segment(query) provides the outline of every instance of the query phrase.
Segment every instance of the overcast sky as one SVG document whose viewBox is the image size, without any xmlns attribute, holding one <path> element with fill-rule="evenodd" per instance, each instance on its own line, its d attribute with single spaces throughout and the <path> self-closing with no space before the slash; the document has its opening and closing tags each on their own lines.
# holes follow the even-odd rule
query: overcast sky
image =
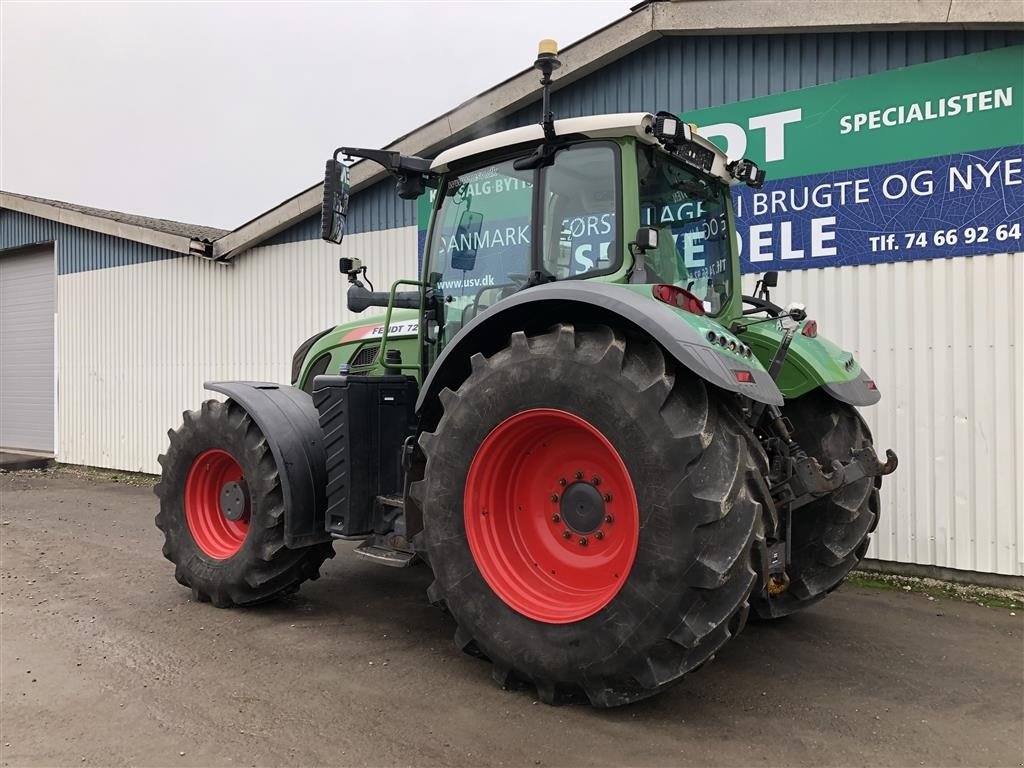
<svg viewBox="0 0 1024 768">
<path fill-rule="evenodd" d="M 563 47 L 627 13 L 636 0 L 509 2 L 165 3 L 54 3 L 1 1 L 0 12 L 0 185 L 4 190 L 231 229 L 317 181 L 329 153 L 339 144 L 379 147 L 532 64 L 539 38 L 554 37 Z"/>
</svg>

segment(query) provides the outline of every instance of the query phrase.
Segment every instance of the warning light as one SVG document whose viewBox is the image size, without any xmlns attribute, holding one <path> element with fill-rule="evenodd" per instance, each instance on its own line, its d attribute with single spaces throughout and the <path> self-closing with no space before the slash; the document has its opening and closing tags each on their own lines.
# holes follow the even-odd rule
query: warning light
<svg viewBox="0 0 1024 768">
<path fill-rule="evenodd" d="M 754 381 L 753 373 L 748 370 L 734 370 L 734 374 L 737 382 L 742 383 L 753 383 Z"/>
</svg>

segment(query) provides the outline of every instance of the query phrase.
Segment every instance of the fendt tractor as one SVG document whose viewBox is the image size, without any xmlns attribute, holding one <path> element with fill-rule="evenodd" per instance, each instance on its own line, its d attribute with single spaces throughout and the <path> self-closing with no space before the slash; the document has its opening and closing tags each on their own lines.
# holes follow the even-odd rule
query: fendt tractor
<svg viewBox="0 0 1024 768">
<path fill-rule="evenodd" d="M 554 120 L 548 100 L 553 71 L 560 65 L 553 41 L 544 41 L 535 65 L 541 72 L 542 121 L 447 148 L 432 160 L 393 152 L 339 147 L 327 163 L 322 214 L 323 239 L 342 243 L 349 201 L 349 163 L 358 157 L 381 165 L 396 181 L 401 199 L 433 198 L 419 280 L 398 280 L 387 291 L 375 291 L 369 265 L 341 256 L 349 309 L 386 308 L 384 316 L 330 328 L 304 342 L 294 354 L 291 384 L 215 381 L 204 386 L 224 396 L 186 414 L 161 461 L 159 526 L 178 581 L 217 607 L 248 606 L 293 592 L 334 554 L 332 540 L 361 540 L 354 554 L 393 568 L 423 563 L 434 573 L 427 599 L 451 613 L 458 647 L 490 662 L 501 685 L 532 685 L 547 703 L 578 700 L 611 707 L 651 696 L 706 662 L 745 625 L 750 612 L 768 620 L 808 608 L 836 588 L 862 557 L 878 520 L 880 478 L 896 469 L 893 452 L 880 461 L 857 407 L 877 403 L 881 393 L 853 355 L 823 338 L 802 306 L 773 304 L 774 272 L 763 275 L 752 296 L 743 296 L 730 184 L 763 185 L 765 172 L 748 159 L 731 159 L 675 113 L 614 114 Z"/>
</svg>

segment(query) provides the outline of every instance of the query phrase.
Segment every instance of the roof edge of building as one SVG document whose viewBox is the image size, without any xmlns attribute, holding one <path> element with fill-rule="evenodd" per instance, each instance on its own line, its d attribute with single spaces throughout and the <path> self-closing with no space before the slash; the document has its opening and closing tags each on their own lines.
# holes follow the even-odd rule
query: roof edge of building
<svg viewBox="0 0 1024 768">
<path fill-rule="evenodd" d="M 210 243 L 197 238 L 160 231 L 146 227 L 60 206 L 56 200 L 52 204 L 36 199 L 29 199 L 16 193 L 0 191 L 0 208 L 7 209 L 71 226 L 121 238 L 186 255 L 209 255 Z"/>
<path fill-rule="evenodd" d="M 553 90 L 564 87 L 621 58 L 660 37 L 709 34 L 733 34 L 875 30 L 1024 27 L 1024 5 L 1014 0 L 894 0 L 884 3 L 849 0 L 794 0 L 769 6 L 748 0 L 653 0 L 560 51 L 562 65 Z M 483 121 L 500 119 L 539 98 L 540 88 L 536 72 L 529 67 L 388 144 L 387 148 L 410 154 L 431 154 L 446 144 L 460 141 Z M 213 257 L 227 260 L 316 212 L 322 200 L 322 184 L 316 184 L 242 225 L 213 243 Z M 356 162 L 351 171 L 352 190 L 356 192 L 385 177 L 385 172 L 374 163 Z"/>
</svg>

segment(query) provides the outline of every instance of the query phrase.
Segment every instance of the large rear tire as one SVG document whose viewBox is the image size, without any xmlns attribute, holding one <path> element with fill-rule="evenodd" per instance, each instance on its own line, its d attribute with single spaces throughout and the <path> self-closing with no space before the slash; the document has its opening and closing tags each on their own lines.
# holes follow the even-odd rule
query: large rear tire
<svg viewBox="0 0 1024 768">
<path fill-rule="evenodd" d="M 808 608 L 836 589 L 864 556 L 878 521 L 880 477 L 869 476 L 794 511 L 792 527 L 791 561 L 787 573 L 791 582 L 785 592 L 772 598 L 763 592 L 752 602 L 760 618 L 777 618 Z M 833 460 L 849 460 L 851 449 L 872 445 L 872 436 L 867 425 L 854 407 L 837 401 L 821 390 L 815 390 L 787 404 L 783 410 L 793 426 L 795 439 L 805 451 L 827 468 Z"/>
<path fill-rule="evenodd" d="M 184 412 L 182 427 L 169 431 L 170 444 L 166 454 L 159 457 L 163 475 L 153 490 L 161 501 L 155 523 L 165 536 L 163 555 L 174 564 L 176 581 L 192 589 L 193 599 L 224 607 L 253 605 L 296 590 L 304 580 L 318 578 L 320 565 L 335 554 L 330 542 L 293 550 L 284 545 L 284 507 L 278 471 L 264 436 L 247 412 L 232 400 L 224 402 L 205 401 L 199 411 Z"/>
<path fill-rule="evenodd" d="M 442 391 L 443 414 L 434 430 L 419 437 L 426 460 L 424 476 L 410 491 L 424 513 L 423 548 L 435 575 L 429 599 L 447 608 L 458 624 L 455 642 L 467 652 L 490 659 L 499 683 L 530 682 L 544 702 L 557 703 L 584 695 L 595 706 L 616 706 L 651 696 L 705 662 L 746 623 L 749 597 L 758 580 L 757 552 L 763 551 L 762 505 L 767 502 L 764 455 L 725 405 L 695 376 L 673 369 L 656 343 L 602 326 L 577 329 L 564 324 L 540 336 L 512 335 L 509 346 L 489 358 L 474 355 L 471 375 L 456 391 Z"/>
</svg>

